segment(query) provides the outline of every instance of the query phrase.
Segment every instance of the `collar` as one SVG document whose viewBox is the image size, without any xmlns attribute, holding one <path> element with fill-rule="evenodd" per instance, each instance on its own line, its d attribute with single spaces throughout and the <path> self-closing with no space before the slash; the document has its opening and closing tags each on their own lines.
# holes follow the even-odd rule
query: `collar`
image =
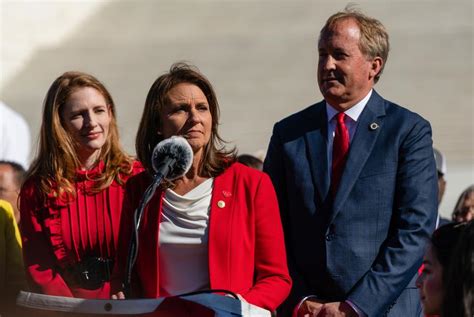
<svg viewBox="0 0 474 317">
<path fill-rule="evenodd" d="M 105 162 L 101 160 L 95 166 L 88 170 L 84 170 L 80 169 L 81 168 L 76 169 L 76 181 L 81 181 L 89 179 L 93 179 L 96 178 L 102 174 L 105 168 Z"/>
<path fill-rule="evenodd" d="M 356 104 L 344 112 L 346 115 L 350 117 L 353 121 L 357 122 L 358 119 L 368 102 L 372 94 L 373 89 L 371 89 L 367 95 L 360 101 Z M 340 112 L 337 110 L 332 106 L 326 102 L 326 107 L 327 117 L 328 123 Z"/>
</svg>

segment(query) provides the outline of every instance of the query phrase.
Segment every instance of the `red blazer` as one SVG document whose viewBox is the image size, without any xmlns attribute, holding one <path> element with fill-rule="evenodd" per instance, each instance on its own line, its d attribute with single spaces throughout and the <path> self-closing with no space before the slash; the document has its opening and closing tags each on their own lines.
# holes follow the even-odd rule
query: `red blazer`
<svg viewBox="0 0 474 317">
<path fill-rule="evenodd" d="M 250 303 L 271 310 L 276 309 L 288 295 L 291 287 L 291 281 L 287 267 L 285 247 L 277 200 L 272 184 L 268 176 L 261 172 L 247 167 L 239 163 L 235 163 L 215 179 L 212 193 L 209 226 L 209 265 L 210 287 L 214 289 L 225 289 L 242 295 Z M 159 252 L 158 237 L 162 208 L 163 191 L 158 190 L 144 211 L 139 237 L 139 254 L 134 268 L 142 297 L 159 298 Z M 120 239 L 119 261 L 120 265 L 116 276 L 123 276 L 130 236 L 133 225 L 132 217 L 144 191 L 151 181 L 149 176 L 145 171 L 129 180 L 125 197 L 121 232 L 124 238 Z"/>
</svg>

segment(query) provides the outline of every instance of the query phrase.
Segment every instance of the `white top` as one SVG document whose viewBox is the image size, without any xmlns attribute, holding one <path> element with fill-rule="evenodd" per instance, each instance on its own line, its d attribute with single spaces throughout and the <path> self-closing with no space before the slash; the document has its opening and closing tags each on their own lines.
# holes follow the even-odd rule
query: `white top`
<svg viewBox="0 0 474 317">
<path fill-rule="evenodd" d="M 18 163 L 22 165 L 26 170 L 28 167 L 28 162 L 30 150 L 30 132 L 27 124 L 23 117 L 8 107 L 2 102 L 0 100 L 0 160 L 10 161 Z"/>
<path fill-rule="evenodd" d="M 349 134 L 349 142 L 351 143 L 356 130 L 357 126 L 358 119 L 368 102 L 372 94 L 372 90 L 370 90 L 366 97 L 365 97 L 358 103 L 344 112 L 346 115 L 344 121 L 348 130 Z M 328 124 L 328 162 L 328 166 L 329 174 L 331 174 L 332 166 L 332 155 L 333 143 L 335 135 L 335 131 L 337 123 L 336 116 L 339 112 L 326 102 L 326 108 Z"/>
<path fill-rule="evenodd" d="M 163 202 L 163 211 L 159 231 L 159 256 L 160 296 L 177 295 L 203 289 L 209 288 L 208 241 L 208 232 L 209 214 L 213 183 L 213 178 L 210 178 L 183 196 L 179 195 L 170 189 L 166 190 Z"/>
</svg>

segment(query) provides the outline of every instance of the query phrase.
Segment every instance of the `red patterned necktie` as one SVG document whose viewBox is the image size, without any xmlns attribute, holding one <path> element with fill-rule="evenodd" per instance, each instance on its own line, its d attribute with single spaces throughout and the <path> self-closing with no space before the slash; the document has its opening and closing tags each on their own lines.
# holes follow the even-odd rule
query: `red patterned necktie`
<svg viewBox="0 0 474 317">
<path fill-rule="evenodd" d="M 344 121 L 346 115 L 342 111 L 336 115 L 337 123 L 335 131 L 335 136 L 333 142 L 332 164 L 331 185 L 331 189 L 330 187 L 331 194 L 335 197 L 338 187 L 344 168 L 349 148 L 349 133 Z"/>
</svg>

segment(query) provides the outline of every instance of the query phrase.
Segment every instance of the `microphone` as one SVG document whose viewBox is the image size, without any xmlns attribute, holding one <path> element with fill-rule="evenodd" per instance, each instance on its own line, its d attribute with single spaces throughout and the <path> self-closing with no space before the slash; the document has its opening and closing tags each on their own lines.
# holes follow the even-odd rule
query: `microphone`
<svg viewBox="0 0 474 317">
<path fill-rule="evenodd" d="M 161 183 L 165 179 L 170 181 L 181 177 L 187 173 L 192 165 L 193 157 L 193 151 L 186 139 L 180 136 L 173 136 L 158 143 L 153 150 L 151 160 L 152 166 L 156 173 L 155 174 L 152 182 L 145 191 L 140 202 L 138 207 L 135 211 L 133 220 L 134 224 L 134 230 L 130 241 L 125 278 L 123 282 L 123 289 L 128 298 L 130 295 L 130 290 L 133 267 L 137 259 L 139 243 L 138 234 L 144 209 L 153 196 L 157 188 Z"/>
<path fill-rule="evenodd" d="M 193 151 L 186 139 L 180 136 L 173 136 L 160 142 L 156 145 L 152 153 L 152 166 L 156 173 L 155 174 L 152 182 L 145 191 L 138 207 L 135 213 L 135 219 L 134 219 L 136 231 L 139 229 L 142 215 L 144 209 L 153 196 L 156 190 L 163 180 L 174 180 L 186 174 L 189 170 L 192 164 L 193 158 Z"/>
<path fill-rule="evenodd" d="M 173 136 L 160 142 L 156 145 L 153 151 L 151 160 L 152 166 L 156 173 L 155 175 L 155 179 L 159 176 L 170 181 L 179 178 L 188 172 L 191 166 L 193 159 L 193 154 L 192 149 L 186 139 L 180 136 Z"/>
</svg>

